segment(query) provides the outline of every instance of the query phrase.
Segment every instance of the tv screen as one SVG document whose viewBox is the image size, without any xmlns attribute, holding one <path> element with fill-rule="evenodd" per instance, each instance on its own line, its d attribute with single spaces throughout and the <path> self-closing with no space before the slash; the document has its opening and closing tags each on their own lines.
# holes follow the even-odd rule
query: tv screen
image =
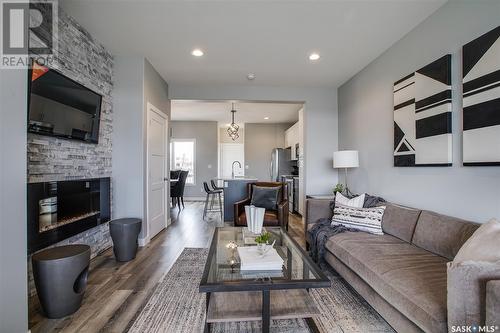
<svg viewBox="0 0 500 333">
<path fill-rule="evenodd" d="M 98 143 L 100 113 L 102 96 L 63 75 L 55 70 L 34 63 L 29 73 L 29 98 L 28 131 L 36 134 L 53 136 L 70 139 L 80 140 L 92 143 Z"/>
</svg>

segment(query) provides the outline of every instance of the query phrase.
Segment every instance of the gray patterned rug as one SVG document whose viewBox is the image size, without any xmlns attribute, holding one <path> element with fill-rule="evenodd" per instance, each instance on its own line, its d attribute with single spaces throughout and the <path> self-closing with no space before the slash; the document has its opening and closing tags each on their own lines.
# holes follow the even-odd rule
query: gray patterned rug
<svg viewBox="0 0 500 333">
<path fill-rule="evenodd" d="M 203 332 L 205 311 L 205 295 L 198 292 L 198 288 L 209 249 L 185 248 L 171 269 L 161 280 L 155 288 L 150 297 L 128 331 L 130 333 L 158 333 L 169 332 L 184 333 Z M 311 294 L 321 312 L 320 316 L 315 320 L 318 328 L 324 332 L 332 333 L 359 332 L 394 332 L 390 326 L 354 291 L 347 285 L 343 279 L 327 272 L 332 282 L 331 288 L 311 290 Z M 261 332 L 260 322 L 238 322 L 212 325 L 212 332 L 223 333 L 240 333 Z M 272 320 L 271 332 L 277 333 L 296 333 L 309 332 L 305 320 Z"/>
</svg>

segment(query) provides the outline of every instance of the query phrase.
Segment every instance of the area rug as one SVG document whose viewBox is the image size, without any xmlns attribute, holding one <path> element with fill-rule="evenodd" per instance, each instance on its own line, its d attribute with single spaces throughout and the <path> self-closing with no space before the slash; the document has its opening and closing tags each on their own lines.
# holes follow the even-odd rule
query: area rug
<svg viewBox="0 0 500 333">
<path fill-rule="evenodd" d="M 130 327 L 128 333 L 156 333 L 171 332 L 184 333 L 203 332 L 205 312 L 205 295 L 198 292 L 198 288 L 208 253 L 208 249 L 186 248 L 181 254 L 170 270 L 160 281 Z M 341 278 L 330 272 L 326 272 L 332 282 L 331 288 L 312 289 L 311 294 L 322 314 L 314 320 L 321 331 L 329 333 L 366 332 L 394 332 L 392 328 Z M 224 323 L 212 325 L 212 332 L 221 333 L 246 333 L 261 332 L 260 322 L 237 322 L 233 323 Z M 304 333 L 309 332 L 307 325 L 303 319 L 295 320 L 272 320 L 271 325 L 271 332 L 280 333 Z"/>
</svg>

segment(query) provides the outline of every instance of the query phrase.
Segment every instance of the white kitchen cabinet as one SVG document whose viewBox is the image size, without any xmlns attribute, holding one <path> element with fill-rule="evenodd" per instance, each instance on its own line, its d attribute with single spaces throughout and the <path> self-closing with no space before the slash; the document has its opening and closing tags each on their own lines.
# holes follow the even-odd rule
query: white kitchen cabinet
<svg viewBox="0 0 500 333">
<path fill-rule="evenodd" d="M 285 148 L 287 148 L 291 146 L 290 132 L 289 129 L 285 131 Z"/>
<path fill-rule="evenodd" d="M 285 146 L 286 148 L 290 147 L 291 149 L 291 160 L 297 160 L 298 158 L 297 154 L 296 153 L 296 145 L 299 144 L 300 146 L 299 139 L 299 122 L 297 122 L 287 130 L 285 132 Z"/>
</svg>

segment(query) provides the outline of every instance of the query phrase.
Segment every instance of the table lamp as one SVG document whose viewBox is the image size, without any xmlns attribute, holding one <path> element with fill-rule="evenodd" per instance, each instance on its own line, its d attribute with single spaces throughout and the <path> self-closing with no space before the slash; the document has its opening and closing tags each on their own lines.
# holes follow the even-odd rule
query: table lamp
<svg viewBox="0 0 500 333">
<path fill-rule="evenodd" d="M 351 193 L 348 187 L 347 180 L 347 168 L 354 168 L 359 167 L 359 158 L 358 151 L 354 150 L 345 150 L 341 151 L 333 152 L 333 168 L 338 169 L 345 168 L 345 192 L 350 197 Z"/>
</svg>

